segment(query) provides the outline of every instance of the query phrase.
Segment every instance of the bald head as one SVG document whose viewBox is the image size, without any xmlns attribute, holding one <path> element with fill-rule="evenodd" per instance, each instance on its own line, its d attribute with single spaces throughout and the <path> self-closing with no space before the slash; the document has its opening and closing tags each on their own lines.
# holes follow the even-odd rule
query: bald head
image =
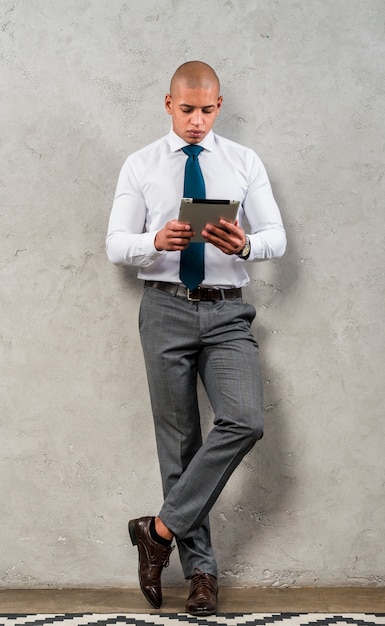
<svg viewBox="0 0 385 626">
<path fill-rule="evenodd" d="M 211 130 L 221 107 L 223 99 L 219 91 L 220 87 L 218 78 L 214 70 L 208 64 L 198 61 L 190 61 L 180 66 L 173 75 L 170 86 L 170 92 L 165 97 L 165 107 L 168 114 L 172 116 L 173 131 L 188 144 L 197 144 L 202 141 Z"/>
<path fill-rule="evenodd" d="M 201 61 L 191 61 L 183 64 L 176 70 L 171 80 L 170 89 L 170 94 L 173 95 L 177 89 L 181 86 L 191 89 L 196 89 L 200 88 L 207 89 L 211 89 L 215 87 L 219 97 L 220 91 L 220 83 L 217 75 L 211 66 Z"/>
</svg>

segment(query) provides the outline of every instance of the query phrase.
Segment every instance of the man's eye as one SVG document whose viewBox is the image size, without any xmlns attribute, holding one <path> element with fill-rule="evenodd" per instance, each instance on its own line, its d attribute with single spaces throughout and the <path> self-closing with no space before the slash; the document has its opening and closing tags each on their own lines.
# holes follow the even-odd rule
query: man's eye
<svg viewBox="0 0 385 626">
<path fill-rule="evenodd" d="M 182 108 L 182 112 L 186 113 L 190 113 L 194 110 L 191 108 Z"/>
</svg>

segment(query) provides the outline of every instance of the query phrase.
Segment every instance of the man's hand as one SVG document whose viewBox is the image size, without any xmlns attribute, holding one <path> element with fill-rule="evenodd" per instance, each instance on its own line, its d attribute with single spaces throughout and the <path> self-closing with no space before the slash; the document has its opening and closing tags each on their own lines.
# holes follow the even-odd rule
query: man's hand
<svg viewBox="0 0 385 626">
<path fill-rule="evenodd" d="M 176 220 L 172 220 L 165 225 L 156 235 L 154 241 L 155 248 L 159 251 L 183 251 L 189 244 L 191 239 L 195 234 L 190 225 Z"/>
<path fill-rule="evenodd" d="M 238 224 L 238 220 L 234 223 L 231 222 L 222 218 L 219 221 L 220 226 L 208 223 L 202 233 L 207 242 L 212 244 L 222 251 L 224 253 L 230 255 L 239 253 L 247 242 L 245 232 Z"/>
</svg>

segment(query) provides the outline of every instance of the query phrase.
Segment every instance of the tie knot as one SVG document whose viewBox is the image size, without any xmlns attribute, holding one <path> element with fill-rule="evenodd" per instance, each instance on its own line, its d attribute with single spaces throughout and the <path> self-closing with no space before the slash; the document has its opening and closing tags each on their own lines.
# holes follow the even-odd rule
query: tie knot
<svg viewBox="0 0 385 626">
<path fill-rule="evenodd" d="M 189 156 L 190 157 L 198 157 L 201 152 L 203 151 L 203 147 L 196 145 L 192 145 L 190 144 L 182 148 L 183 152 Z"/>
</svg>

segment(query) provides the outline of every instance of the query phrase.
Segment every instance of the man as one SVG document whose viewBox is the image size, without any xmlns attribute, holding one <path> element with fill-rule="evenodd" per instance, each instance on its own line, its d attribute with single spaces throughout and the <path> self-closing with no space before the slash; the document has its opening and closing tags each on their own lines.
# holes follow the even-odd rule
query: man
<svg viewBox="0 0 385 626">
<path fill-rule="evenodd" d="M 191 581 L 186 610 L 193 615 L 210 615 L 217 611 L 217 567 L 211 544 L 208 514 L 232 472 L 262 434 L 262 388 L 258 360 L 258 347 L 250 329 L 256 310 L 243 301 L 241 288 L 249 283 L 245 262 L 278 258 L 285 252 L 286 236 L 264 167 L 254 151 L 212 133 L 212 128 L 222 106 L 218 77 L 212 68 L 203 62 L 191 61 L 179 67 L 171 80 L 170 91 L 165 98 L 165 109 L 172 119 L 172 129 L 168 135 L 128 157 L 121 171 L 109 223 L 106 253 L 113 264 L 139 266 L 138 277 L 145 281 L 139 324 L 150 393 L 165 503 L 157 515 L 131 520 L 128 525 L 132 543 L 138 547 L 140 587 L 148 600 L 157 609 L 162 604 L 161 571 L 168 564 L 175 536 L 185 577 Z M 202 232 L 206 244 L 195 244 L 191 225 L 177 221 L 180 201 L 186 195 L 198 198 L 240 200 L 239 218 L 233 223 L 225 219 L 206 225 Z M 214 427 L 202 443 L 196 386 L 199 373 L 215 413 Z M 246 234 L 242 225 L 247 218 L 251 233 Z"/>
</svg>

